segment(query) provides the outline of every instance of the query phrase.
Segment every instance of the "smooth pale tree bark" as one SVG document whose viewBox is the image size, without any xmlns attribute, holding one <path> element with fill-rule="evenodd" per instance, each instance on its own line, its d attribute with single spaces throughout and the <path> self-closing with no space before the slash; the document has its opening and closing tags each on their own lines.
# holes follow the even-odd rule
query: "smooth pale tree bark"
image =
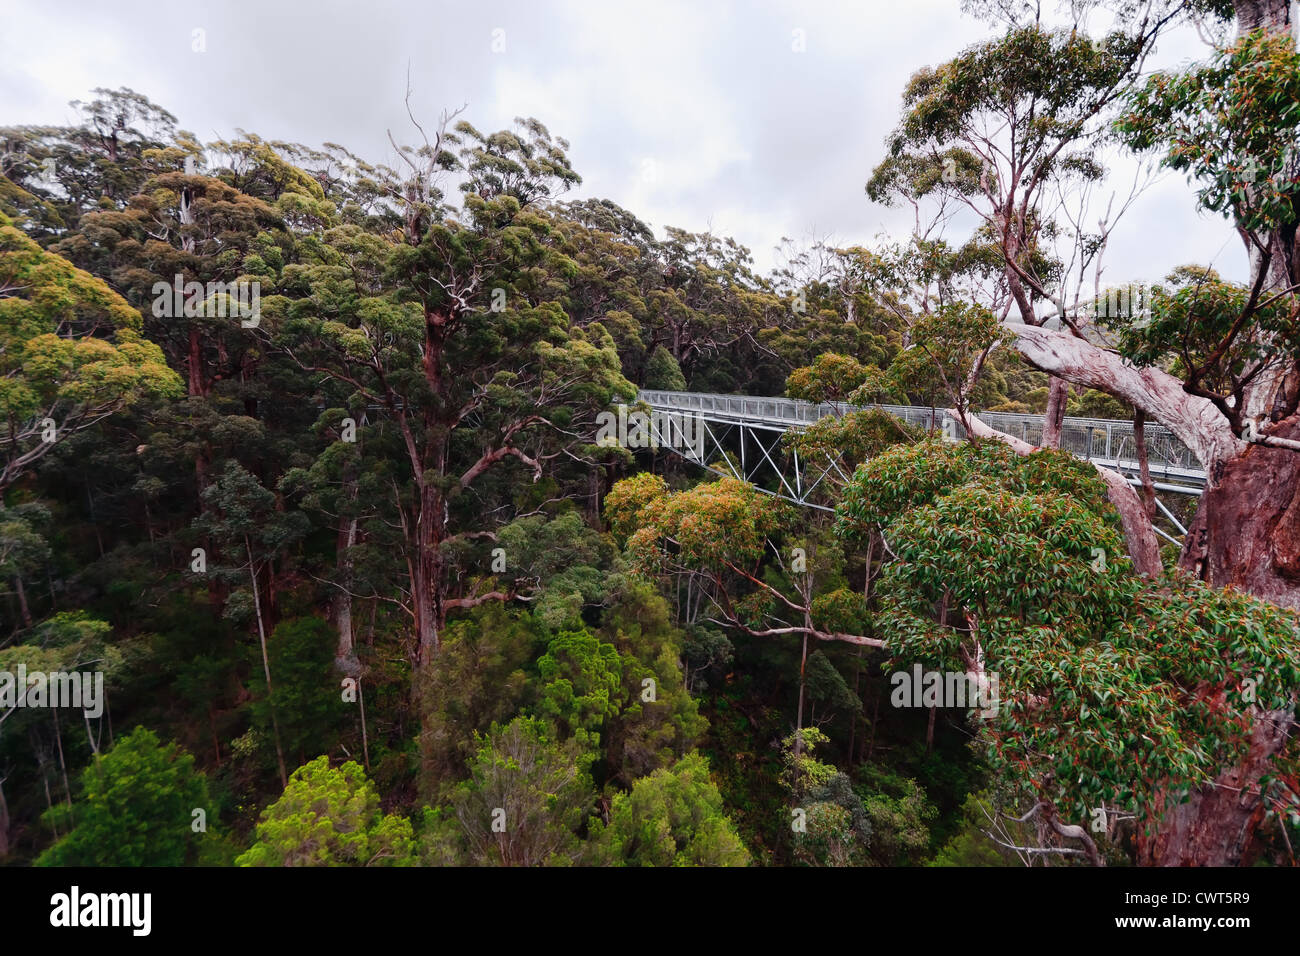
<svg viewBox="0 0 1300 956">
<path fill-rule="evenodd" d="M 1147 417 L 1163 423 L 1198 456 L 1209 477 L 1180 559 L 1180 566 L 1213 586 L 1236 588 L 1286 608 L 1300 609 L 1300 417 L 1292 410 L 1296 386 L 1294 369 L 1262 377 L 1242 396 L 1244 417 L 1257 423 L 1258 440 L 1246 441 L 1236 435 L 1225 417 L 1208 399 L 1186 393 L 1181 381 L 1157 369 L 1136 367 L 1117 355 L 1071 335 L 1031 326 L 1011 325 L 1016 349 L 1035 367 L 1072 383 L 1096 388 L 1129 402 Z M 1148 865 L 1240 865 L 1247 862 L 1265 811 L 1261 782 L 1285 744 L 1296 719 L 1292 708 L 1244 715 L 1252 723 L 1249 753 L 1239 765 L 1225 769 L 1217 779 L 1193 792 L 1188 800 L 1169 810 L 1153 833 L 1139 837 L 1139 862 Z M 1255 238 L 1238 228 L 1251 255 L 1252 283 L 1264 269 L 1263 293 L 1280 294 L 1297 283 L 1296 227 L 1292 225 Z M 1284 0 L 1239 0 L 1235 4 L 1239 38 L 1257 29 L 1295 36 L 1290 4 Z M 1256 240 L 1271 250 L 1267 258 L 1259 253 Z"/>
<path fill-rule="evenodd" d="M 1180 566 L 1214 586 L 1233 586 L 1285 607 L 1300 609 L 1300 453 L 1288 446 L 1300 438 L 1300 421 L 1295 414 L 1260 431 L 1261 441 L 1247 442 L 1234 435 L 1227 420 L 1208 399 L 1186 393 L 1179 380 L 1157 369 L 1135 367 L 1116 354 L 1064 333 L 1026 326 L 1008 326 L 1016 335 L 1015 347 L 1032 365 L 1077 383 L 1099 389 L 1128 401 L 1150 418 L 1162 423 L 1193 451 L 1207 471 L 1207 484 L 1180 558 Z"/>
<path fill-rule="evenodd" d="M 246 550 L 249 560 L 249 568 L 253 591 L 257 625 L 267 691 L 279 772 L 283 787 L 287 787 L 287 772 L 274 704 L 271 674 L 256 568 L 249 540 L 245 535 Z"/>
<path fill-rule="evenodd" d="M 336 649 L 336 667 L 342 672 L 353 676 L 357 666 L 354 644 L 352 583 L 353 584 L 353 562 L 351 550 L 356 544 L 358 532 L 358 518 L 341 518 L 337 536 L 336 562 L 340 578 L 340 586 L 333 600 L 333 611 L 338 639 Z M 355 498 L 356 486 L 353 482 L 352 491 Z"/>
<path fill-rule="evenodd" d="M 1233 434 L 1228 422 L 1209 400 L 1186 393 L 1181 380 L 1157 368 L 1141 368 L 1133 365 L 1114 352 L 1103 349 L 1069 333 L 1038 327 L 1010 324 L 1005 327 L 1014 335 L 1013 345 L 1030 364 L 1043 371 L 1057 374 L 1072 383 L 1101 390 L 1126 401 L 1169 428 L 1204 464 L 1235 455 L 1247 446 Z"/>
</svg>

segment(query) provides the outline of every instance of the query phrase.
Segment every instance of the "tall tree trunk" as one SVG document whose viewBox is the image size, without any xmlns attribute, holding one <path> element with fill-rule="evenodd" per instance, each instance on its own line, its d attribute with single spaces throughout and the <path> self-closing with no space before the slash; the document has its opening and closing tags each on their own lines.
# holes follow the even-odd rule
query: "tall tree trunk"
<svg viewBox="0 0 1300 956">
<path fill-rule="evenodd" d="M 65 799 L 68 806 L 72 807 L 70 785 L 61 737 L 61 728 L 58 715 L 59 707 L 51 707 L 54 725 L 57 751 L 60 769 L 65 791 Z"/>
<path fill-rule="evenodd" d="M 416 553 L 414 559 L 413 604 L 415 613 L 417 666 L 422 666 L 440 650 L 440 634 L 443 622 L 442 618 L 443 562 L 440 547 L 445 534 L 442 496 L 426 485 L 419 488 L 420 505 L 416 520 Z"/>
<path fill-rule="evenodd" d="M 31 627 L 33 622 L 25 592 L 25 590 L 21 575 L 15 574 L 13 578 L 15 593 L 18 601 L 20 618 L 24 628 Z"/>
<path fill-rule="evenodd" d="M 435 782 L 432 776 L 433 765 L 427 744 L 432 740 L 432 705 L 429 676 L 437 662 L 445 613 L 443 605 L 445 568 L 440 550 L 441 543 L 445 536 L 445 507 L 441 495 L 425 484 L 419 489 L 420 503 L 416 553 L 412 561 L 415 592 L 412 596 L 417 636 L 416 661 L 413 671 L 412 701 L 420 723 L 420 743 L 422 763 L 420 784 L 423 795 L 430 796 Z"/>
<path fill-rule="evenodd" d="M 351 588 L 353 583 L 353 561 L 350 550 L 355 546 L 359 521 L 354 517 L 342 520 L 338 532 L 336 563 L 340 579 L 340 587 L 335 594 L 333 602 L 334 621 L 338 637 L 336 649 L 336 665 L 341 671 L 351 674 L 356 659 L 354 645 L 352 614 L 353 601 Z"/>
<path fill-rule="evenodd" d="M 1239 455 L 1211 466 L 1211 478 L 1189 530 L 1180 565 L 1213 586 L 1234 587 L 1281 606 L 1300 610 L 1300 452 L 1252 443 Z M 1269 432 L 1277 437 L 1300 438 L 1300 421 L 1295 416 Z"/>
<path fill-rule="evenodd" d="M 1261 778 L 1272 769 L 1273 759 L 1284 747 L 1294 722 L 1294 714 L 1289 711 L 1270 711 L 1256 715 L 1247 756 L 1241 763 L 1222 772 L 1213 783 L 1193 792 L 1189 800 L 1167 811 L 1153 835 L 1138 833 L 1138 863 L 1149 866 L 1238 866 L 1249 863 L 1252 848 L 1266 809 L 1262 795 Z"/>
<path fill-rule="evenodd" d="M 1157 514 L 1156 495 L 1150 473 L 1148 452 L 1145 437 L 1145 428 L 1146 414 L 1139 408 L 1134 414 L 1133 427 L 1135 450 L 1139 467 L 1139 473 L 1142 502 L 1149 518 L 1154 522 Z"/>
<path fill-rule="evenodd" d="M 799 682 L 798 707 L 794 754 L 796 758 L 802 754 L 803 748 L 802 732 L 803 726 L 803 715 L 806 681 L 806 667 L 808 636 L 806 632 L 803 636 Z M 805 623 L 805 627 L 811 627 L 809 623 Z M 808 617 L 806 613 L 805 617 L 806 621 Z"/>
<path fill-rule="evenodd" d="M 287 786 L 287 772 L 274 701 L 267 643 L 255 566 L 249 540 L 245 535 L 246 550 L 248 555 L 250 576 L 253 589 L 256 618 L 268 697 L 268 704 L 272 725 L 279 772 L 283 788 Z"/>
<path fill-rule="evenodd" d="M 1064 379 L 1053 376 L 1049 378 L 1049 394 L 1045 413 L 1041 447 L 1057 449 L 1060 445 L 1063 422 L 1069 394 L 1069 383 Z"/>
</svg>

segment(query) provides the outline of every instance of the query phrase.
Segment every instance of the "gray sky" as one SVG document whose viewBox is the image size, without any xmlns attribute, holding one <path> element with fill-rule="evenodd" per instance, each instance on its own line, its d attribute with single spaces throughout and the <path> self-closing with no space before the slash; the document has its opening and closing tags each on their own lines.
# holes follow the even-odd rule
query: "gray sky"
<svg viewBox="0 0 1300 956">
<path fill-rule="evenodd" d="M 414 141 L 402 101 L 409 64 L 416 118 L 435 120 L 441 109 L 469 105 L 464 117 L 484 132 L 507 126 L 515 116 L 533 115 L 571 143 L 570 158 L 585 182 L 571 196 L 611 198 L 662 232 L 666 225 L 733 236 L 751 248 L 762 272 L 776 261 L 772 249 L 782 237 L 828 237 L 840 244 L 868 243 L 882 231 L 904 237 L 911 215 L 870 204 L 862 189 L 898 116 L 901 91 L 912 71 L 944 60 L 991 33 L 986 25 L 960 14 L 958 0 L 863 0 L 859 2 L 563 1 L 458 3 L 410 0 L 231 0 L 225 3 L 188 0 L 5 0 L 4 30 L 0 32 L 0 124 L 70 122 L 69 99 L 88 99 L 91 88 L 129 86 L 168 109 L 203 141 L 243 130 L 311 145 L 334 141 L 373 161 L 393 162 L 386 129 L 401 142 Z M 1214 262 L 1228 277 L 1243 277 L 1245 257 L 1226 220 L 1195 211 L 1193 193 L 1181 178 L 1168 174 L 1133 207 L 1115 232 L 1107 260 L 1106 282 L 1155 281 L 1177 264 Z M 1205 55 L 1206 48 L 1189 32 L 1164 40 L 1155 63 L 1167 66 Z M 195 52 L 195 30 L 202 30 L 203 52 Z"/>
</svg>

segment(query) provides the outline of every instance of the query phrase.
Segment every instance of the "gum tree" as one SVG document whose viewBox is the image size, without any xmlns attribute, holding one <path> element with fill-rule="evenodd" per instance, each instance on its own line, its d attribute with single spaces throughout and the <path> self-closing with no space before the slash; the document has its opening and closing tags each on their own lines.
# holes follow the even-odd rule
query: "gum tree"
<svg viewBox="0 0 1300 956">
<path fill-rule="evenodd" d="M 384 173 L 383 185 L 402 222 L 401 230 L 370 231 L 351 224 L 328 230 L 302 276 L 304 297 L 291 303 L 275 342 L 304 369 L 325 375 L 350 390 L 349 407 L 362 408 L 394 431 L 406 474 L 389 480 L 404 541 L 408 584 L 403 602 L 413 621 L 412 661 L 420 668 L 436 656 L 448 612 L 514 596 L 481 572 L 469 592 L 455 592 L 449 551 L 466 541 L 494 534 L 495 524 L 482 521 L 484 502 L 511 497 L 497 484 L 498 475 L 522 475 L 535 484 L 558 462 L 588 461 L 596 413 L 614 396 L 631 396 L 612 340 L 599 323 L 575 329 L 554 296 L 554 282 L 573 269 L 572 261 L 552 251 L 550 220 L 533 206 L 578 181 L 563 152 L 566 145 L 534 120 L 519 121 L 519 129 L 486 135 L 462 122 L 451 132 L 446 116 L 432 142 L 401 152 L 406 171 Z M 460 204 L 448 204 L 439 184 L 451 173 L 462 176 Z"/>
<path fill-rule="evenodd" d="M 154 731 L 138 728 L 120 738 L 114 746 L 82 772 L 82 797 L 72 809 L 73 830 L 38 857 L 37 866 L 179 866 L 196 862 L 200 839 L 193 829 L 194 810 L 210 810 L 205 777 L 194 769 L 194 758 L 171 743 L 161 743 Z M 60 808 L 49 812 L 61 815 Z"/>
<path fill-rule="evenodd" d="M 755 638 L 791 634 L 885 649 L 892 668 L 922 666 L 983 681 L 999 676 L 997 706 L 972 723 L 995 771 L 1032 797 L 1022 819 L 1040 824 L 1045 843 L 1029 851 L 1101 861 L 1105 842 L 1133 842 L 1138 861 L 1150 864 L 1238 864 L 1252 860 L 1279 825 L 1293 825 L 1300 805 L 1295 746 L 1286 736 L 1288 706 L 1300 675 L 1300 622 L 1294 613 L 1233 590 L 1215 588 L 1179 575 L 1158 580 L 1138 573 L 1126 553 L 1123 526 L 1094 467 L 1056 450 L 1021 456 L 1002 442 L 953 443 L 932 439 L 883 450 L 856 470 L 836 510 L 835 534 L 846 553 L 859 558 L 873 540 L 883 547 L 869 599 L 840 590 L 818 593 L 809 604 L 777 585 L 785 574 L 774 502 L 750 491 L 745 519 L 737 520 L 729 488 L 678 493 L 642 488 L 637 495 L 610 492 L 611 518 L 643 574 L 692 573 L 704 579 L 716 622 Z M 1205 780 L 1232 776 L 1233 787 L 1206 787 Z"/>
<path fill-rule="evenodd" d="M 240 866 L 408 866 L 414 863 L 413 831 L 410 821 L 397 815 L 383 813 L 378 794 L 358 763 L 350 761 L 331 769 L 328 757 L 322 756 L 295 770 L 279 800 L 265 809 L 257 826 L 255 843 L 235 861 Z"/>
<path fill-rule="evenodd" d="M 865 187 L 871 199 L 889 204 L 905 199 L 916 208 L 919 225 L 921 203 L 938 202 L 937 218 L 946 218 L 951 207 L 969 209 L 979 218 L 983 240 L 995 247 L 1001 261 L 1002 287 L 994 309 L 1013 308 L 1022 323 L 1037 328 L 1049 314 L 1067 314 L 1065 272 L 1070 265 L 1082 276 L 1106 244 L 1105 217 L 1099 234 L 1087 234 L 1070 220 L 1063 196 L 1071 192 L 1082 195 L 1105 175 L 1100 162 L 1101 133 L 1123 94 L 1133 84 L 1159 33 L 1180 14 L 1182 5 L 1145 4 L 1118 28 L 1097 42 L 1082 29 L 1048 29 L 1035 17 L 1012 24 L 1005 35 L 972 47 L 947 63 L 917 71 L 904 91 L 902 120 L 888 142 L 889 152 Z M 1068 392 L 1064 378 L 1052 375 L 1043 445 L 1057 446 Z M 1077 256 L 1067 262 L 1052 253 L 1056 237 L 1072 230 Z M 942 241 L 917 226 L 916 253 L 931 251 Z"/>
<path fill-rule="evenodd" d="M 11 220 L 0 214 L 0 371 L 0 494 L 11 486 L 51 450 L 59 438 L 92 425 L 147 396 L 176 396 L 180 382 L 168 368 L 158 347 L 142 337 L 140 315 L 105 283 L 35 244 Z"/>
<path fill-rule="evenodd" d="M 27 508 L 5 513 L 5 493 L 34 469 L 61 440 L 92 427 L 117 412 L 148 399 L 173 397 L 180 393 L 180 380 L 166 365 L 161 349 L 142 336 L 140 315 L 103 281 L 77 268 L 60 256 L 42 249 L 5 216 L 0 213 L 0 514 L 6 542 L 1 560 L 5 566 L 40 544 Z M 24 565 L 16 562 L 10 568 L 23 625 L 32 623 L 23 581 Z"/>
<path fill-rule="evenodd" d="M 1153 151 L 1200 183 L 1202 206 L 1228 215 L 1251 257 L 1251 279 L 1241 288 L 1210 280 L 1179 283 L 1156 302 L 1149 324 L 1136 317 L 1112 323 L 1117 339 L 1112 348 L 1067 322 L 1062 331 L 1031 324 L 1009 325 L 1016 350 L 1035 367 L 1068 382 L 1106 392 L 1130 404 L 1143 416 L 1163 423 L 1198 456 L 1209 478 L 1180 560 L 1181 568 L 1212 587 L 1228 587 L 1287 608 L 1300 608 L 1300 419 L 1300 375 L 1294 343 L 1297 275 L 1293 239 L 1300 212 L 1296 205 L 1296 77 L 1300 75 L 1288 6 L 1280 2 L 1198 3 L 1218 16 L 1236 14 L 1237 39 L 1205 63 L 1181 74 L 1156 74 L 1125 99 L 1118 130 L 1132 148 Z M 1271 765 L 1283 754 L 1294 719 L 1295 679 L 1284 673 L 1286 691 L 1267 708 L 1249 711 L 1250 744 L 1213 778 L 1190 791 L 1187 802 L 1168 817 L 1159 858 L 1173 862 L 1239 862 L 1245 854 Z M 1008 265 L 1023 282 L 1030 274 L 1008 256 Z M 1252 796 L 1233 804 L 1224 794 L 1241 790 Z"/>
</svg>

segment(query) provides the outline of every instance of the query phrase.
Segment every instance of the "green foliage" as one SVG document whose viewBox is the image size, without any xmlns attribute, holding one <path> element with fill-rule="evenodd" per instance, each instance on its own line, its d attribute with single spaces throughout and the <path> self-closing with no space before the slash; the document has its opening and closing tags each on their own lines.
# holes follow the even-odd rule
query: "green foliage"
<svg viewBox="0 0 1300 956">
<path fill-rule="evenodd" d="M 41 531 L 50 518 L 48 510 L 39 504 L 31 503 L 17 506 L 0 511 L 0 578 L 24 577 L 43 565 L 50 556 L 49 546 Z"/>
<path fill-rule="evenodd" d="M 494 723 L 488 735 L 474 735 L 478 750 L 468 763 L 469 779 L 458 786 L 452 799 L 452 811 L 459 828 L 452 839 L 442 834 L 444 852 L 447 845 L 457 846 L 466 861 L 474 865 L 534 866 L 571 864 L 580 850 L 576 834 L 595 800 L 590 777 L 585 768 L 590 761 L 577 740 L 557 741 L 548 724 L 541 720 L 521 716 L 503 727 Z M 449 824 L 451 816 L 437 815 L 436 820 Z"/>
<path fill-rule="evenodd" d="M 239 866 L 408 866 L 414 862 L 414 840 L 410 820 L 381 812 L 379 797 L 360 766 L 352 761 L 331 769 L 328 757 L 321 756 L 294 771 L 282 796 L 264 811 L 257 827 L 256 842 L 236 861 Z"/>
<path fill-rule="evenodd" d="M 614 535 L 624 540 L 653 515 L 657 505 L 668 497 L 669 489 L 662 478 L 649 472 L 642 472 L 618 482 L 607 493 L 604 503 L 604 514 Z"/>
<path fill-rule="evenodd" d="M 607 570 L 613 563 L 615 550 L 607 539 L 589 526 L 575 510 L 549 520 L 537 515 L 519 519 L 499 530 L 494 543 L 505 553 L 506 571 L 497 576 L 512 581 L 516 590 L 531 592 L 535 597 L 534 613 L 546 626 L 556 630 L 582 627 L 584 609 L 605 603 L 610 582 Z"/>
<path fill-rule="evenodd" d="M 877 409 L 846 409 L 786 436 L 780 452 L 840 465 L 816 484 L 822 511 L 794 509 L 727 475 L 695 485 L 686 465 L 596 445 L 596 415 L 636 396 L 633 383 L 861 405 L 902 402 L 1041 411 L 1047 378 L 1002 348 L 998 315 L 1015 273 L 1035 308 L 1065 275 L 1052 243 L 1073 236 L 1085 260 L 1106 240 L 1052 209 L 1101 181 L 1104 134 L 1152 39 L 1137 0 L 1121 2 L 1105 36 L 1044 28 L 1032 3 L 971 2 L 1009 28 L 911 79 L 900 123 L 866 189 L 874 200 L 916 204 L 919 238 L 844 248 L 784 243 L 781 268 L 764 278 L 734 239 L 668 227 L 664 238 L 610 200 L 558 201 L 579 180 L 565 142 L 533 118 L 492 133 L 458 122 L 380 166 L 330 144 L 317 149 L 246 134 L 204 145 L 139 93 L 98 89 L 67 127 L 4 127 L 0 177 L 0 596 L 9 633 L 0 668 L 104 669 L 118 726 L 150 725 L 196 757 L 139 730 L 96 756 L 108 719 L 76 732 L 34 709 L 0 716 L 0 854 L 47 863 L 228 863 L 269 798 L 272 744 L 301 766 L 259 823 L 244 865 L 567 865 L 920 864 L 945 840 L 938 864 L 1015 862 L 980 830 L 1029 845 L 1034 824 L 1008 824 L 1036 800 L 1073 823 L 1101 804 L 1150 831 L 1171 805 L 1242 757 L 1258 711 L 1291 707 L 1300 672 L 1300 626 L 1291 612 L 1175 575 L 1155 582 L 1134 577 L 1118 519 L 1093 468 L 1055 451 L 1019 457 L 998 443 L 943 443 Z M 1157 74 L 1128 100 L 1120 136 L 1197 181 L 1204 205 L 1283 239 L 1295 223 L 1298 58 L 1281 38 L 1254 35 L 1181 74 Z M 1241 390 L 1300 351 L 1290 304 L 1185 266 L 1152 291 L 1150 313 L 1103 317 L 1126 360 L 1171 371 L 1243 430 Z M 959 729 L 945 712 L 922 750 L 925 714 L 882 707 L 881 660 L 1000 677 L 998 713 Z M 198 283 L 257 280 L 263 295 L 259 328 L 225 315 L 155 316 L 154 285 L 178 275 Z M 1281 820 L 1294 820 L 1295 755 L 1286 752 L 1268 775 L 1260 847 L 1282 860 Z M 983 224 L 962 244 L 925 228 L 920 205 L 970 204 Z M 1131 417 L 1129 406 L 1094 390 L 1072 398 L 1073 414 Z M 365 712 L 341 701 L 335 649 L 365 684 Z M 1197 0 L 1168 12 L 1230 12 L 1225 0 Z M 209 808 L 209 838 L 187 829 L 193 807 Z M 205 575 L 187 569 L 195 545 L 208 550 Z M 419 849 L 405 815 L 423 803 Z M 334 748 L 367 760 L 330 768 Z M 42 418 L 56 418 L 58 442 L 42 441 Z M 986 770 L 998 788 L 966 796 Z"/>
<path fill-rule="evenodd" d="M 646 367 L 645 388 L 682 391 L 686 390 L 686 380 L 677 361 L 670 352 L 661 345 L 657 345 L 650 357 Z"/>
<path fill-rule="evenodd" d="M 421 789 L 434 805 L 444 802 L 457 782 L 463 778 L 465 765 L 477 748 L 475 735 L 487 731 L 492 724 L 509 721 L 536 692 L 536 687 L 529 687 L 525 671 L 538 644 L 544 640 L 537 625 L 528 618 L 511 614 L 497 605 L 485 607 L 471 619 L 453 622 L 445 633 L 437 667 L 428 669 L 422 676 L 423 711 L 426 715 L 419 737 L 422 765 Z"/>
<path fill-rule="evenodd" d="M 1223 281 L 1212 270 L 1182 269 L 1169 276 L 1171 287 L 1156 285 L 1149 290 L 1149 315 L 1103 315 L 1100 323 L 1116 332 L 1121 352 L 1137 365 L 1167 366 L 1190 383 L 1199 394 L 1218 399 L 1219 406 L 1228 410 L 1231 419 L 1246 383 L 1283 359 L 1300 351 L 1300 326 L 1294 321 L 1290 304 L 1284 299 L 1260 302 L 1247 287 Z"/>
<path fill-rule="evenodd" d="M 1068 496 L 1090 511 L 1105 513 L 1105 487 L 1091 467 L 1063 452 L 1047 450 L 1021 457 L 1001 443 L 990 442 L 975 446 L 932 439 L 915 445 L 892 447 L 858 468 L 837 509 L 837 534 L 855 541 L 871 528 L 882 527 L 908 509 L 927 506 L 950 491 L 974 480 L 992 481 L 1017 494 L 1051 494 Z"/>
<path fill-rule="evenodd" d="M 827 735 L 816 727 L 806 727 L 784 738 L 781 745 L 783 767 L 781 778 L 783 784 L 792 799 L 799 801 L 828 784 L 837 772 L 834 766 L 816 759 L 813 752 L 830 741 Z"/>
<path fill-rule="evenodd" d="M 1058 155 L 1053 146 L 1076 138 L 1129 75 L 1146 39 L 1116 31 L 1097 41 L 1082 31 L 1048 30 L 1036 24 L 1014 28 L 1001 37 L 975 45 L 939 67 L 921 69 L 913 76 L 904 93 L 904 118 L 891 141 L 891 157 L 904 156 L 910 146 L 957 143 L 983 116 L 1002 115 L 1012 122 L 1011 134 L 1022 154 L 1035 159 L 1027 175 L 1042 179 L 1052 166 L 1067 162 L 1068 155 Z M 873 199 L 886 197 L 895 185 L 887 167 L 878 171 L 866 188 Z M 930 169 L 914 179 L 909 189 L 916 196 L 949 183 Z M 955 184 L 969 184 L 980 168 L 978 162 L 959 166 L 970 170 L 969 177 L 953 177 Z M 1007 104 L 1023 97 L 1033 104 L 1023 103 L 1008 116 Z"/>
<path fill-rule="evenodd" d="M 105 282 L 40 247 L 20 231 L 14 221 L 0 213 L 0 422 L 0 455 L 0 493 L 11 485 L 54 445 L 45 439 L 51 422 L 56 440 L 148 397 L 174 397 L 180 394 L 180 379 L 167 367 L 160 349 L 140 335 L 141 317 Z"/>
<path fill-rule="evenodd" d="M 783 438 L 784 446 L 795 451 L 806 460 L 818 461 L 825 455 L 837 456 L 847 469 L 851 469 L 896 443 L 920 440 L 921 431 L 880 408 L 863 411 L 850 412 L 842 416 L 825 416 L 803 430 L 788 432 Z M 838 473 L 833 471 L 824 481 L 838 483 Z"/>
<path fill-rule="evenodd" d="M 861 794 L 863 811 L 869 821 L 873 837 L 871 854 L 879 864 L 888 866 L 919 865 L 928 854 L 931 838 L 930 829 L 938 814 L 921 787 L 915 780 L 867 765 L 860 771 L 857 792 Z"/>
<path fill-rule="evenodd" d="M 1300 116 L 1300 56 L 1290 35 L 1254 31 L 1213 55 L 1209 62 L 1183 73 L 1158 72 L 1130 94 L 1127 112 L 1117 125 L 1124 139 L 1135 150 L 1162 150 L 1164 164 L 1200 182 L 1199 196 L 1202 207 L 1229 215 L 1246 229 L 1269 229 L 1295 222 L 1300 179 L 1294 172 L 1293 157 Z"/>
<path fill-rule="evenodd" d="M 259 678 L 251 678 L 249 689 L 253 699 L 250 703 L 254 726 L 267 735 L 272 732 L 271 711 L 273 706 L 286 751 L 305 760 L 331 749 L 339 728 L 353 705 L 343 703 L 339 677 L 334 670 L 334 648 L 337 637 L 325 621 L 311 616 L 280 621 L 268 641 L 268 653 L 274 678 L 273 693 L 268 697 Z M 260 658 L 251 665 L 260 675 Z"/>
<path fill-rule="evenodd" d="M 1300 678 L 1300 622 L 1294 615 L 1244 595 L 1182 580 L 1156 582 L 1133 576 L 1113 514 L 1103 503 L 1099 482 L 1056 453 L 1017 457 L 1000 450 L 920 445 L 886 452 L 859 470 L 840 509 L 838 527 L 848 536 L 871 523 L 881 522 L 897 558 L 888 564 L 876 588 L 883 608 L 874 625 L 896 661 L 920 661 L 937 669 L 963 674 L 978 655 L 985 671 L 1001 678 L 999 712 L 980 724 L 994 770 L 1024 783 L 1072 818 L 1086 820 L 1091 807 L 1117 805 L 1151 822 L 1163 813 L 1166 803 L 1244 753 L 1241 694 L 1255 672 L 1279 675 L 1280 690 Z M 1227 701 L 1194 689 L 1222 687 Z M 1273 693 L 1261 706 L 1279 706 L 1283 698 Z M 1152 793 L 1151 779 L 1164 780 L 1163 789 Z"/>
<path fill-rule="evenodd" d="M 601 865 L 656 866 L 747 866 L 750 856 L 726 815 L 721 796 L 709 775 L 708 762 L 694 751 L 670 767 L 661 768 L 635 782 L 630 792 L 615 795 L 611 803 L 609 824 L 594 823 L 590 840 L 592 862 Z"/>
<path fill-rule="evenodd" d="M 540 682 L 538 714 L 555 722 L 562 736 L 575 738 L 583 745 L 595 750 L 606 720 L 618 713 L 622 666 L 618 651 L 613 645 L 602 642 L 589 630 L 561 632 L 550 641 L 546 653 L 536 662 Z"/>
<path fill-rule="evenodd" d="M 606 762 L 612 780 L 626 787 L 636 780 L 669 765 L 693 748 L 707 726 L 699 714 L 697 703 L 687 691 L 682 665 L 682 633 L 670 623 L 668 603 L 646 582 L 625 578 L 613 604 L 604 616 L 599 635 L 612 643 L 620 655 L 622 679 L 618 713 L 609 720 L 604 738 Z"/>
<path fill-rule="evenodd" d="M 849 778 L 831 765 L 814 757 L 816 749 L 829 743 L 829 738 L 817 727 L 806 727 L 782 741 L 782 761 L 781 782 L 790 800 L 794 803 L 792 828 L 795 860 L 803 865 L 820 866 L 844 866 L 862 864 L 871 839 L 871 827 L 860 799 L 853 790 Z"/>
<path fill-rule="evenodd" d="M 843 401 L 866 383 L 879 381 L 878 370 L 863 366 L 854 357 L 825 353 L 816 358 L 812 366 L 797 369 L 789 375 L 786 385 L 786 393 L 789 397 L 817 403 Z"/>
<path fill-rule="evenodd" d="M 1009 819 L 988 792 L 969 794 L 961 812 L 962 828 L 942 848 L 928 865 L 938 867 L 1009 867 L 1022 865 L 1014 854 L 994 841 L 989 833 L 999 833 L 1005 842 L 1014 841 L 1015 845 L 1032 846 L 1033 836 L 1026 825 L 1014 823 L 1014 818 Z"/>
<path fill-rule="evenodd" d="M 163 744 L 151 730 L 138 728 L 118 739 L 114 746 L 85 769 L 81 781 L 81 797 L 72 809 L 73 830 L 38 857 L 39 866 L 178 866 L 196 863 L 206 834 L 193 832 L 194 809 L 210 809 L 207 786 L 203 775 L 194 769 L 194 758 L 172 744 Z M 50 811 L 59 817 L 65 816 L 61 811 Z"/>
<path fill-rule="evenodd" d="M 827 712 L 846 713 L 852 715 L 862 711 L 862 702 L 851 689 L 823 651 L 819 650 L 809 656 L 806 666 L 805 681 L 807 696 L 814 706 L 814 719 L 819 705 Z"/>
<path fill-rule="evenodd" d="M 1006 334 L 991 311 L 982 306 L 958 302 L 944 303 L 937 311 L 919 317 L 910 330 L 912 345 L 899 353 L 890 367 L 889 375 L 900 393 L 919 396 L 921 404 L 935 405 L 941 402 L 965 411 L 970 406 L 972 381 L 978 362 L 1002 341 Z"/>
<path fill-rule="evenodd" d="M 788 519 L 788 509 L 757 491 L 750 485 L 732 477 L 724 477 L 662 498 L 654 498 L 642 506 L 634 519 L 639 526 L 628 540 L 628 549 L 637 570 L 650 570 L 662 562 L 661 541 L 673 541 L 683 561 L 699 567 L 714 569 L 751 564 L 762 556 L 766 539 Z M 623 504 L 623 514 L 631 511 Z"/>
<path fill-rule="evenodd" d="M 723 633 L 712 628 L 695 626 L 686 631 L 682 647 L 687 689 L 700 694 L 709 688 L 709 680 L 717 678 L 734 659 L 734 647 Z"/>
<path fill-rule="evenodd" d="M 847 774 L 837 772 L 822 784 L 812 789 L 807 795 L 803 830 L 795 833 L 794 859 L 803 865 L 818 866 L 842 866 L 863 865 L 868 862 L 868 851 L 873 839 L 872 825 L 862 800 L 853 788 Z"/>
</svg>

